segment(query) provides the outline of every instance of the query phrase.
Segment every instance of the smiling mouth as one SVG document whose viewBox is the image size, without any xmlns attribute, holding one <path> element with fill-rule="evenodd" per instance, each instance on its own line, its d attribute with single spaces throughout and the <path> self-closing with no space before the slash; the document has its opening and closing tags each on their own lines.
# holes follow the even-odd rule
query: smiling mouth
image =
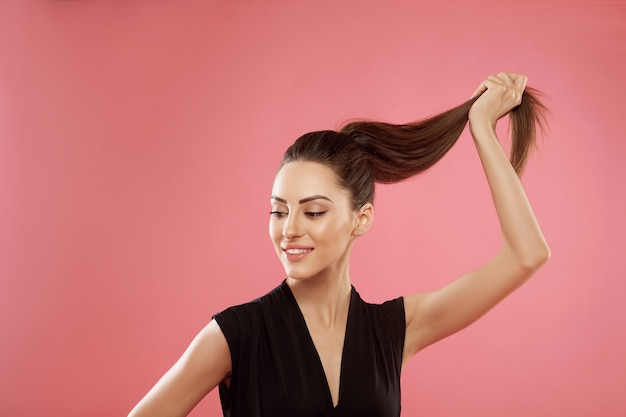
<svg viewBox="0 0 626 417">
<path fill-rule="evenodd" d="M 285 252 L 291 255 L 298 255 L 308 253 L 312 251 L 312 249 L 285 249 Z"/>
</svg>

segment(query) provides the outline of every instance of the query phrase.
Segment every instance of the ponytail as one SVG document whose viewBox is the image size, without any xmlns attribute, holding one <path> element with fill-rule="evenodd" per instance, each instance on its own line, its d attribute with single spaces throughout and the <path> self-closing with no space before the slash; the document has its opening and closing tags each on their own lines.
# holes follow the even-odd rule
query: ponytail
<svg viewBox="0 0 626 417">
<path fill-rule="evenodd" d="M 299 160 L 317 162 L 328 166 L 335 172 L 339 185 L 352 193 L 352 206 L 356 209 L 368 202 L 373 203 L 375 183 L 395 183 L 419 174 L 429 168 L 442 158 L 458 140 L 468 121 L 469 110 L 478 97 L 474 97 L 461 105 L 421 121 L 405 124 L 394 124 L 372 121 L 357 121 L 346 124 L 339 132 L 328 130 L 307 133 L 300 137 L 286 150 L 280 166 L 290 162 Z M 542 128 L 547 110 L 538 99 L 539 91 L 527 87 L 523 94 L 521 104 L 512 110 L 509 114 L 512 136 L 511 163 L 518 175 L 522 174 L 530 153 L 535 146 L 537 126 Z"/>
<path fill-rule="evenodd" d="M 425 171 L 437 162 L 449 151 L 459 138 L 468 121 L 469 110 L 478 97 L 474 97 L 459 106 L 421 121 L 400 125 L 371 121 L 358 121 L 347 124 L 339 131 L 350 136 L 367 150 L 371 156 L 370 161 L 372 165 L 374 181 L 380 183 L 395 183 Z M 536 90 L 528 88 L 523 93 L 522 102 L 509 113 L 512 135 L 512 143 L 510 160 L 515 171 L 521 176 L 530 154 L 536 143 L 536 126 L 543 127 L 547 110 L 537 98 L 540 93 Z"/>
</svg>

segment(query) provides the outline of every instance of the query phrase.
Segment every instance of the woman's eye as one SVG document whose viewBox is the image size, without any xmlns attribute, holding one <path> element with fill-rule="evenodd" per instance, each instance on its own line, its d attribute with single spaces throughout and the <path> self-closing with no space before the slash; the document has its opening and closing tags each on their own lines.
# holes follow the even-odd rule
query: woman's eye
<svg viewBox="0 0 626 417">
<path fill-rule="evenodd" d="M 326 211 L 321 211 L 319 212 L 305 212 L 305 215 L 309 217 L 319 217 L 326 213 Z"/>
<path fill-rule="evenodd" d="M 271 211 L 270 214 L 273 217 L 277 218 L 281 218 L 287 215 L 288 214 L 287 212 L 277 211 Z"/>
</svg>

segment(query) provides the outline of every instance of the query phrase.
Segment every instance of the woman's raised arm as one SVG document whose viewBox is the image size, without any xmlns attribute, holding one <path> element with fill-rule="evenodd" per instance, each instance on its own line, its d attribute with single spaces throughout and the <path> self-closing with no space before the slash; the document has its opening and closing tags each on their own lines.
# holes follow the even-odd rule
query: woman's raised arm
<svg viewBox="0 0 626 417">
<path fill-rule="evenodd" d="M 479 318 L 527 280 L 549 259 L 550 252 L 518 176 L 500 145 L 495 129 L 497 120 L 519 105 L 526 85 L 526 76 L 517 74 L 501 73 L 489 77 L 477 89 L 474 96 L 480 95 L 471 108 L 469 114 L 470 129 L 489 185 L 501 228 L 502 244 L 500 251 L 487 263 L 436 291 L 415 294 L 405 298 L 405 308 L 407 319 L 407 329 L 403 363 L 407 362 L 414 354 L 429 345 L 464 328 Z"/>
</svg>

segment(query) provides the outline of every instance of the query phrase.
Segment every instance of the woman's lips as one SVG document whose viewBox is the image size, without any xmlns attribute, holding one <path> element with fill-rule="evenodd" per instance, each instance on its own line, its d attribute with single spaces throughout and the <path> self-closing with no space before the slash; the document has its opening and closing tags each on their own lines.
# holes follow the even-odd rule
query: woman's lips
<svg viewBox="0 0 626 417">
<path fill-rule="evenodd" d="M 286 257 L 288 261 L 294 262 L 299 261 L 307 257 L 313 250 L 312 248 L 290 247 L 283 250 Z"/>
</svg>

